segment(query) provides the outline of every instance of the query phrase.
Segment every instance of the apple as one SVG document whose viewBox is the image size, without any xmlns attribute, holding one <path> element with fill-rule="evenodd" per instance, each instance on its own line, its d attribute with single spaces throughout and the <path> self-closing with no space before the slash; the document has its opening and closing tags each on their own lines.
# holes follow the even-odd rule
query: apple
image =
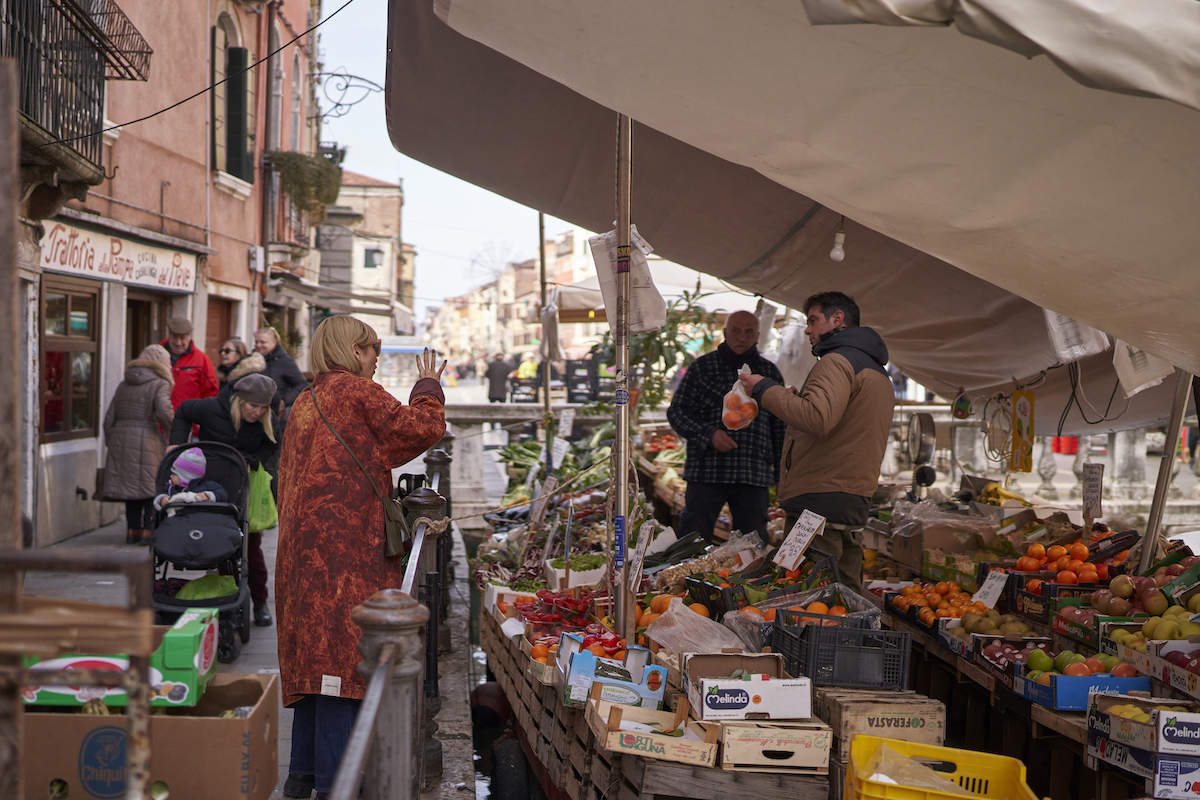
<svg viewBox="0 0 1200 800">
<path fill-rule="evenodd" d="M 1030 651 L 1027 657 L 1027 664 L 1032 670 L 1047 671 L 1054 669 L 1054 662 L 1050 655 L 1043 649 L 1037 648 Z"/>
<path fill-rule="evenodd" d="M 1164 656 L 1165 660 L 1177 666 L 1183 667 L 1190 658 L 1189 654 L 1182 651 L 1173 651 Z"/>
<path fill-rule="evenodd" d="M 1123 662 L 1112 668 L 1112 675 L 1115 677 L 1120 677 L 1124 678 L 1129 677 L 1136 677 L 1137 673 L 1136 669 L 1130 664 Z"/>
<path fill-rule="evenodd" d="M 1186 661 L 1182 665 L 1185 670 L 1193 673 L 1200 674 L 1200 657 L 1192 656 Z"/>
<path fill-rule="evenodd" d="M 1133 607 L 1129 600 L 1119 596 L 1114 596 L 1111 600 L 1109 604 L 1107 613 L 1112 616 L 1123 617 L 1131 616 Z"/>
<path fill-rule="evenodd" d="M 1165 573 L 1173 577 L 1182 574 L 1187 568 L 1179 564 L 1175 564 L 1167 567 Z"/>
<path fill-rule="evenodd" d="M 1060 672 L 1062 672 L 1068 664 L 1072 663 L 1071 659 L 1074 657 L 1075 653 L 1070 650 L 1062 650 L 1054 660 L 1055 668 Z"/>
<path fill-rule="evenodd" d="M 1163 574 L 1155 578 L 1154 581 L 1157 588 L 1160 588 L 1170 583 L 1173 579 L 1172 575 L 1167 574 Z"/>
<path fill-rule="evenodd" d="M 1129 575 L 1119 575 L 1113 579 L 1110 583 L 1109 589 L 1115 597 L 1125 599 L 1132 597 L 1135 593 L 1136 587 Z"/>
<path fill-rule="evenodd" d="M 1182 559 L 1179 563 L 1185 570 L 1200 562 L 1200 556 L 1196 556 L 1188 556 Z"/>
<path fill-rule="evenodd" d="M 1156 590 L 1147 594 L 1143 599 L 1143 604 L 1146 611 L 1152 615 L 1160 615 L 1164 613 L 1169 606 L 1169 602 L 1167 598 L 1161 591 Z"/>
<path fill-rule="evenodd" d="M 1110 589 L 1101 589 L 1094 592 L 1091 597 L 1090 603 L 1093 608 L 1103 614 L 1107 614 L 1111 602 L 1114 596 Z"/>
</svg>

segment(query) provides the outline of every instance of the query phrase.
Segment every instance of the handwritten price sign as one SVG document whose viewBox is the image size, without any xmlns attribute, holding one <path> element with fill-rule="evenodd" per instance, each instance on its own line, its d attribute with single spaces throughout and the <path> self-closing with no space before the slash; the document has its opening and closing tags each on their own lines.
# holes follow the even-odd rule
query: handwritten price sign
<svg viewBox="0 0 1200 800">
<path fill-rule="evenodd" d="M 802 514 L 775 555 L 773 561 L 787 570 L 794 570 L 804 559 L 804 553 L 812 540 L 824 530 L 826 519 L 806 509 Z"/>
</svg>

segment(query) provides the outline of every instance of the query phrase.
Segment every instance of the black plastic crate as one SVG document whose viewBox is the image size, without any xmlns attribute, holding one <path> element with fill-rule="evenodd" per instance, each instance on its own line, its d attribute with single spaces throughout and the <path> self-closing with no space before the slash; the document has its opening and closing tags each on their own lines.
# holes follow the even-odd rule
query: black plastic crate
<svg viewBox="0 0 1200 800">
<path fill-rule="evenodd" d="M 773 649 L 784 656 L 785 668 L 789 674 L 809 677 L 815 685 L 875 689 L 907 689 L 912 636 L 906 632 L 882 631 L 839 625 L 829 627 L 810 625 L 797 629 L 784 626 L 777 615 L 773 639 Z"/>
<path fill-rule="evenodd" d="M 702 603 L 709 609 L 712 619 L 719 621 L 727 613 L 752 604 L 746 595 L 744 586 L 740 584 L 722 587 L 698 577 L 687 577 L 684 582 L 693 601 Z M 769 600 L 789 594 L 811 590 L 839 582 L 836 562 L 833 558 L 807 559 L 802 565 L 800 577 L 795 585 L 783 587 L 768 593 L 765 599 Z M 751 586 L 757 586 L 756 580 L 765 585 L 769 566 L 765 565 L 756 570 L 742 575 Z M 810 584 L 809 579 L 815 571 L 820 576 Z"/>
</svg>

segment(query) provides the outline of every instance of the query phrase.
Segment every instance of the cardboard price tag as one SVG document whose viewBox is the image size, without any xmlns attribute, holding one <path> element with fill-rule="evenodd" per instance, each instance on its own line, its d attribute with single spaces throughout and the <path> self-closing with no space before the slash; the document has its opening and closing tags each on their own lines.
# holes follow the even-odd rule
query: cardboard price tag
<svg viewBox="0 0 1200 800">
<path fill-rule="evenodd" d="M 557 486 L 557 478 L 551 475 L 547 480 L 540 495 L 538 497 L 532 511 L 531 520 L 532 524 L 540 524 L 544 517 L 549 500 L 554 491 Z"/>
<path fill-rule="evenodd" d="M 654 524 L 648 522 L 643 524 L 639 530 L 638 542 L 634 551 L 630 558 L 628 567 L 629 587 L 630 592 L 636 593 L 641 580 L 644 559 L 650 542 L 653 537 Z"/>
<path fill-rule="evenodd" d="M 1082 495 L 1083 516 L 1093 520 L 1103 516 L 1102 505 L 1103 481 L 1104 464 L 1083 463 L 1082 487 L 1081 491 Z"/>
<path fill-rule="evenodd" d="M 794 570 L 804 559 L 804 553 L 813 538 L 823 531 L 826 522 L 825 518 L 806 509 L 795 524 L 785 540 L 774 556 L 773 561 L 787 570 Z"/>
<path fill-rule="evenodd" d="M 525 487 L 527 490 L 532 488 L 542 465 L 544 465 L 546 453 L 544 446 L 539 452 L 536 465 L 529 468 L 525 481 Z"/>
<path fill-rule="evenodd" d="M 558 469 L 561 465 L 564 458 L 569 449 L 569 443 L 564 439 L 556 437 L 553 442 L 551 456 L 552 454 L 553 468 Z"/>
<path fill-rule="evenodd" d="M 996 603 L 1002 595 L 1010 573 L 999 571 L 991 571 L 980 588 L 974 595 L 973 599 L 983 603 L 986 608 L 994 608 Z"/>
<path fill-rule="evenodd" d="M 564 437 L 571 436 L 576 410 L 572 408 L 564 408 L 560 413 L 558 432 L 560 436 Z"/>
</svg>

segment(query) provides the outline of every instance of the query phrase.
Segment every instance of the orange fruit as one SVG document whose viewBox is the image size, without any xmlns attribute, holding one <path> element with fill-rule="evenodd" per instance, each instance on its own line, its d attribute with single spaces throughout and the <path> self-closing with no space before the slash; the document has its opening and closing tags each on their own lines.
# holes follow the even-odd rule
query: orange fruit
<svg viewBox="0 0 1200 800">
<path fill-rule="evenodd" d="M 1078 578 L 1076 573 L 1068 570 L 1063 570 L 1058 573 L 1056 577 L 1056 582 L 1063 584 L 1078 584 Z"/>
<path fill-rule="evenodd" d="M 765 620 L 771 622 L 775 621 L 776 615 L 776 609 L 772 608 L 767 610 L 763 615 Z"/>
<path fill-rule="evenodd" d="M 648 612 L 641 617 L 640 624 L 642 626 L 648 626 L 661 615 L 653 612 Z"/>
<path fill-rule="evenodd" d="M 1086 560 L 1090 553 L 1088 546 L 1080 542 L 1071 545 L 1069 552 L 1072 558 L 1082 560 L 1080 561 Z"/>
<path fill-rule="evenodd" d="M 935 591 L 930 593 L 926 594 L 925 598 L 929 605 L 935 607 L 941 603 L 942 599 L 941 595 Z"/>
<path fill-rule="evenodd" d="M 1093 584 L 1098 583 L 1100 579 L 1097 572 L 1093 570 L 1086 570 L 1086 569 L 1078 573 L 1078 582 L 1085 584 Z"/>
<path fill-rule="evenodd" d="M 703 617 L 710 617 L 710 611 L 704 604 L 697 602 L 690 605 L 688 608 Z"/>
<path fill-rule="evenodd" d="M 497 601 L 497 609 L 502 615 L 507 616 L 508 611 L 509 607 L 509 603 L 505 601 Z"/>
<path fill-rule="evenodd" d="M 533 660 L 539 663 L 543 664 L 547 664 L 547 658 L 543 656 L 544 657 L 535 657 Z"/>
<path fill-rule="evenodd" d="M 645 611 L 640 605 L 635 605 L 635 622 L 636 626 L 640 626 L 642 624 L 641 621 L 644 615 Z"/>
<path fill-rule="evenodd" d="M 946 594 L 949 588 L 947 582 L 938 582 L 934 587 L 936 592 L 943 595 Z"/>
<path fill-rule="evenodd" d="M 1033 544 L 1029 546 L 1026 556 L 1039 560 L 1039 561 L 1046 557 L 1046 548 L 1041 544 Z"/>
<path fill-rule="evenodd" d="M 549 655 L 549 648 L 545 645 L 542 644 L 532 645 L 531 652 L 531 656 L 535 659 L 541 658 L 543 659 Z"/>
<path fill-rule="evenodd" d="M 1077 574 L 1083 570 L 1084 561 L 1073 559 L 1068 562 L 1066 569 Z"/>
<path fill-rule="evenodd" d="M 831 616 L 842 616 L 847 613 L 847 609 L 844 606 L 836 605 L 829 608 L 828 613 Z"/>
<path fill-rule="evenodd" d="M 892 604 L 901 611 L 907 611 L 910 605 L 910 598 L 902 596 L 897 596 L 893 599 Z"/>
<path fill-rule="evenodd" d="M 1024 590 L 1032 594 L 1040 594 L 1043 583 L 1042 579 L 1034 579 L 1026 583 Z"/>
<path fill-rule="evenodd" d="M 1067 549 L 1060 545 L 1054 545 L 1046 550 L 1046 557 L 1054 561 L 1056 561 L 1062 556 L 1067 554 Z"/>
<path fill-rule="evenodd" d="M 721 570 L 717 572 L 717 577 L 728 578 L 731 574 L 730 570 L 726 569 Z"/>
<path fill-rule="evenodd" d="M 824 603 L 817 601 L 812 603 L 804 610 L 810 613 L 821 614 L 825 615 L 829 613 L 829 607 Z"/>
<path fill-rule="evenodd" d="M 764 616 L 763 612 L 754 606 L 749 606 L 742 610 L 749 616 L 752 617 L 756 617 L 762 619 Z"/>
<path fill-rule="evenodd" d="M 661 594 L 656 596 L 651 600 L 650 609 L 657 614 L 660 614 L 666 610 L 672 596 L 668 594 Z"/>
<path fill-rule="evenodd" d="M 1069 555 L 1065 554 L 1059 557 L 1053 569 L 1057 571 L 1061 571 L 1069 569 L 1069 565 L 1072 559 Z"/>
<path fill-rule="evenodd" d="M 918 587 L 915 585 L 908 585 L 901 587 L 900 592 L 901 595 L 906 597 L 911 596 L 919 591 Z"/>
<path fill-rule="evenodd" d="M 719 588 L 727 588 L 732 587 L 732 583 L 725 582 L 720 584 L 719 583 Z"/>
<path fill-rule="evenodd" d="M 604 647 L 598 644 L 594 644 L 586 649 L 593 654 L 598 657 L 608 657 Z"/>
<path fill-rule="evenodd" d="M 624 661 L 626 654 L 626 650 L 618 650 L 610 657 L 616 660 Z"/>
<path fill-rule="evenodd" d="M 796 580 L 800 578 L 801 572 L 799 568 L 791 570 L 785 570 L 785 579 Z"/>
</svg>

